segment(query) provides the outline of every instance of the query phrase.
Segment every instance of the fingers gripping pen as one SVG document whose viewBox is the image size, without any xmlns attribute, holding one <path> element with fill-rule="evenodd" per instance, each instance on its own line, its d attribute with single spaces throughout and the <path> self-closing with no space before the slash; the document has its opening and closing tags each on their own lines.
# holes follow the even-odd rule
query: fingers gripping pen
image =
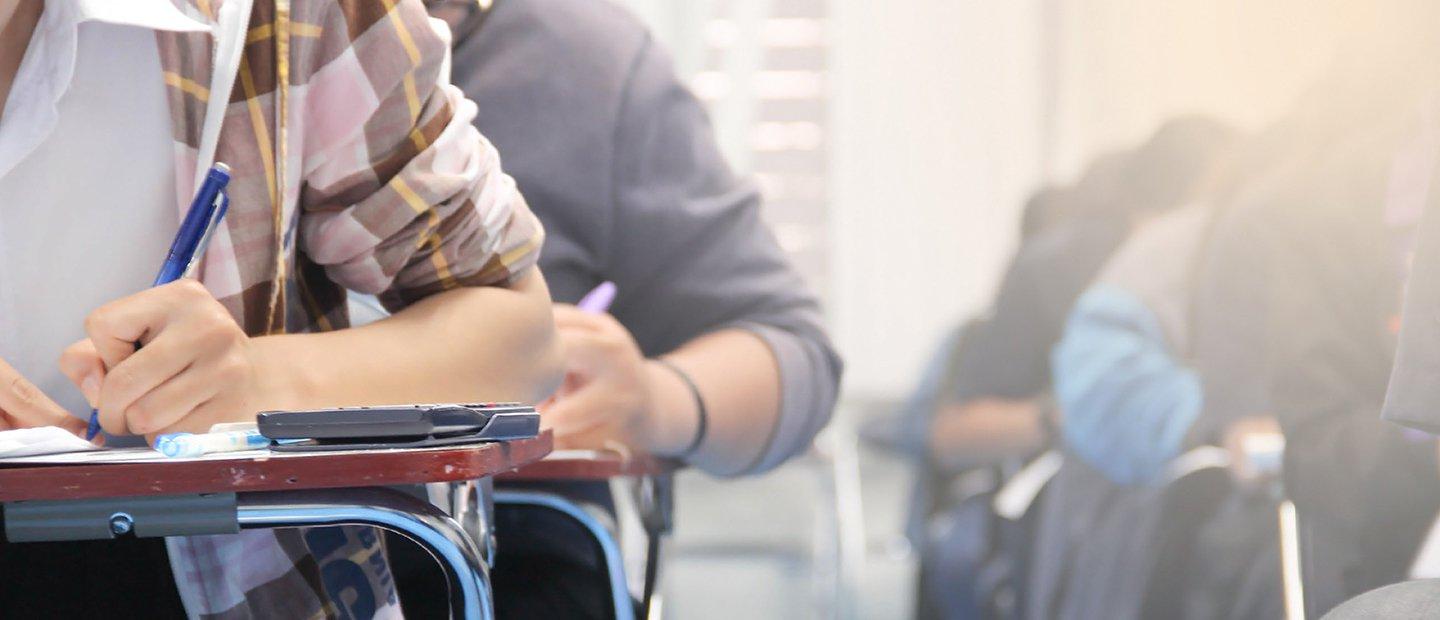
<svg viewBox="0 0 1440 620">
<path fill-rule="evenodd" d="M 209 241 L 228 209 L 229 200 L 224 191 L 231 179 L 230 169 L 226 164 L 217 162 L 206 175 L 175 237 L 153 285 L 160 286 L 185 277 L 193 277 L 203 256 Z M 86 433 L 86 440 L 92 440 L 99 434 L 101 429 L 98 418 L 98 409 L 92 409 Z"/>
</svg>

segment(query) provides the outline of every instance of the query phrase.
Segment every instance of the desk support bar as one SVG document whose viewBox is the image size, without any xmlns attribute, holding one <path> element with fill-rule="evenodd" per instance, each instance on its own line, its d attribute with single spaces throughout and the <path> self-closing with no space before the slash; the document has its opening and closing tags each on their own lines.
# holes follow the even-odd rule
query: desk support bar
<svg viewBox="0 0 1440 620">
<path fill-rule="evenodd" d="M 494 536 L 493 492 L 493 479 L 487 478 L 455 482 L 426 484 L 426 492 L 431 504 L 440 508 L 456 520 L 481 549 L 482 557 L 487 565 L 494 565 L 496 544 Z"/>
<path fill-rule="evenodd" d="M 449 585 L 452 616 L 458 618 L 488 620 L 493 619 L 493 603 L 487 570 L 476 547 L 458 523 L 430 504 L 402 492 L 381 488 L 260 492 L 239 493 L 238 518 L 241 529 L 256 529 L 348 525 L 369 525 L 396 532 L 419 544 L 442 565 Z"/>
<path fill-rule="evenodd" d="M 234 493 L 203 494 L 73 500 L 41 500 L 10 502 L 4 504 L 5 541 L 14 542 L 102 540 L 131 536 L 142 538 L 218 534 L 232 534 L 239 531 L 235 519 L 236 497 Z"/>
</svg>

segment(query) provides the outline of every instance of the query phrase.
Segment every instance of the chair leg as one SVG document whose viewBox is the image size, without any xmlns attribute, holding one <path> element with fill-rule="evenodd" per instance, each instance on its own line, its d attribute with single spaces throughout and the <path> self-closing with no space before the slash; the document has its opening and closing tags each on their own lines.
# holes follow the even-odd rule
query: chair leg
<svg viewBox="0 0 1440 620">
<path fill-rule="evenodd" d="M 1304 620 L 1306 616 L 1305 596 L 1300 551 L 1300 538 L 1297 512 L 1293 502 L 1287 499 L 1280 502 L 1278 508 L 1278 530 L 1279 534 L 1284 606 L 1286 620 Z"/>
</svg>

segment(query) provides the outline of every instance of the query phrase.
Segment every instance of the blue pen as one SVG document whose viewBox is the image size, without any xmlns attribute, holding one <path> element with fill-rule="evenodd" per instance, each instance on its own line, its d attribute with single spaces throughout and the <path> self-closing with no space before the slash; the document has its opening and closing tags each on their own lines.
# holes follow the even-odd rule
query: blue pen
<svg viewBox="0 0 1440 620">
<path fill-rule="evenodd" d="M 163 264 L 152 285 L 159 286 L 187 277 L 193 277 L 203 256 L 211 236 L 228 209 L 229 200 L 224 190 L 231 178 L 229 166 L 216 162 L 206 175 L 174 239 Z M 98 410 L 92 409 L 86 434 L 86 440 L 93 440 L 101 430 L 98 418 Z"/>
</svg>

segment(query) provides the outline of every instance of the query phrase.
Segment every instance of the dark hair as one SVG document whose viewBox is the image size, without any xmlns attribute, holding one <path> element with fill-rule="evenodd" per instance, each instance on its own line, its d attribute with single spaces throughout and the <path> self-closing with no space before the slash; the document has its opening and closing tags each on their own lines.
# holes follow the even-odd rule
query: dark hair
<svg viewBox="0 0 1440 620">
<path fill-rule="evenodd" d="M 1044 186 L 1029 197 L 1022 208 L 1020 230 L 1021 238 L 1027 238 L 1044 229 L 1062 217 L 1070 202 L 1076 198 L 1074 189 L 1052 186 Z"/>
<path fill-rule="evenodd" d="M 1135 155 L 1134 151 L 1118 150 L 1100 154 L 1091 161 L 1073 187 L 1069 206 L 1062 215 L 1068 217 L 1110 217 L 1122 214 L 1126 211 L 1125 183 Z"/>
<path fill-rule="evenodd" d="M 1200 116 L 1187 116 L 1168 121 L 1157 129 L 1152 136 L 1133 153 L 1123 179 L 1126 208 L 1131 213 L 1155 212 L 1182 206 L 1196 198 L 1213 181 L 1225 155 L 1235 143 L 1237 134 L 1232 128 L 1214 119 Z"/>
<path fill-rule="evenodd" d="M 1096 156 L 1072 186 L 1044 186 L 1028 199 L 1021 216 L 1021 235 L 1026 237 L 1059 221 L 1074 218 L 1110 218 L 1123 222 L 1136 215 L 1161 211 L 1185 205 L 1207 190 L 1217 179 L 1223 164 L 1240 134 L 1218 120 L 1201 116 L 1184 116 L 1165 122 L 1143 143 L 1134 148 L 1109 151 Z"/>
</svg>

